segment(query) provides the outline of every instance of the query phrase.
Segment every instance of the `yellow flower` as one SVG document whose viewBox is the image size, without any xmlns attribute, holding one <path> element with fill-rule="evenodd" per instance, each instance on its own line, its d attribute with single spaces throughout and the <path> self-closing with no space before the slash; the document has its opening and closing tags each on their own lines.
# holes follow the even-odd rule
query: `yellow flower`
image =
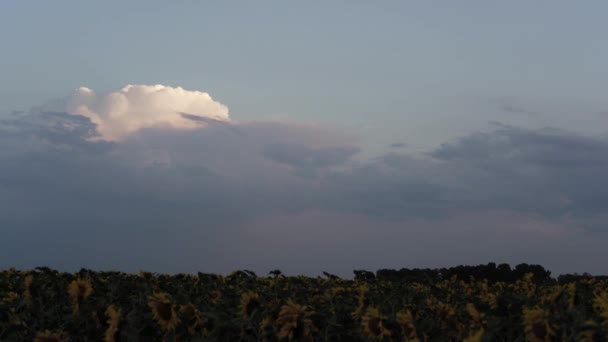
<svg viewBox="0 0 608 342">
<path fill-rule="evenodd" d="M 492 309 L 496 309 L 498 307 L 496 295 L 488 291 L 484 291 L 486 292 L 482 292 L 479 297 L 483 302 L 489 305 Z"/>
<path fill-rule="evenodd" d="M 550 289 L 548 289 L 546 294 L 544 294 L 541 298 L 541 303 L 544 304 L 553 303 L 558 301 L 561 297 L 563 293 L 563 289 L 561 287 L 557 286 Z"/>
<path fill-rule="evenodd" d="M 176 328 L 179 323 L 179 319 L 176 314 L 174 305 L 171 303 L 169 294 L 164 292 L 159 292 L 161 293 L 156 293 L 149 297 L 148 304 L 152 312 L 154 318 L 164 331 L 172 331 Z"/>
<path fill-rule="evenodd" d="M 380 314 L 379 310 L 374 307 L 368 307 L 363 317 L 362 318 L 363 334 L 367 337 L 374 339 L 382 340 L 383 338 L 391 336 L 391 333 L 384 325 L 387 319 L 387 317 Z"/>
<path fill-rule="evenodd" d="M 240 313 L 243 318 L 248 319 L 254 311 L 256 309 L 260 306 L 259 295 L 252 291 L 248 291 L 241 296 L 240 307 Z"/>
<path fill-rule="evenodd" d="M 483 316 L 475 307 L 472 303 L 467 303 L 466 305 L 466 309 L 469 314 L 470 315 L 473 322 L 473 325 L 478 328 L 483 326 L 484 324 Z"/>
<path fill-rule="evenodd" d="M 200 311 L 193 304 L 189 303 L 189 304 L 181 306 L 180 311 L 181 316 L 184 322 L 188 326 L 188 330 L 191 334 L 195 334 L 202 325 L 203 323 Z"/>
<path fill-rule="evenodd" d="M 556 335 L 553 327 L 549 322 L 547 318 L 548 316 L 547 312 L 540 308 L 536 307 L 531 309 L 524 309 L 523 312 L 525 332 L 527 340 L 533 342 L 547 341 L 548 342 L 553 341 L 553 337 Z"/>
<path fill-rule="evenodd" d="M 212 304 L 217 304 L 221 299 L 221 295 L 222 295 L 220 291 L 218 290 L 212 290 L 211 293 L 212 294 L 211 299 Z"/>
<path fill-rule="evenodd" d="M 31 275 L 27 275 L 24 280 L 24 289 L 23 296 L 25 300 L 28 303 L 32 303 L 31 286 L 33 282 L 33 276 Z"/>
<path fill-rule="evenodd" d="M 63 338 L 63 333 L 55 333 L 48 330 L 44 330 L 46 331 L 38 332 L 35 337 L 34 342 L 64 342 L 66 341 L 64 337 Z"/>
<path fill-rule="evenodd" d="M 68 292 L 72 302 L 74 313 L 78 313 L 81 304 L 94 292 L 91 283 L 90 279 L 82 279 L 78 278 L 70 283 L 68 287 Z"/>
<path fill-rule="evenodd" d="M 332 287 L 331 290 L 331 295 L 335 297 L 336 296 L 338 296 L 346 292 L 346 289 L 343 287 Z"/>
<path fill-rule="evenodd" d="M 434 311 L 438 318 L 440 318 L 443 323 L 455 323 L 456 319 L 456 311 L 454 307 L 450 304 L 439 301 L 434 300 L 429 302 L 432 304 L 428 306 Z"/>
<path fill-rule="evenodd" d="M 407 341 L 419 341 L 414 323 L 414 319 L 412 314 L 410 310 L 406 309 L 401 311 L 396 314 L 396 320 L 399 324 L 403 331 Z"/>
<path fill-rule="evenodd" d="M 116 308 L 114 305 L 109 305 L 104 314 L 108 317 L 107 321 L 108 327 L 106 330 L 104 337 L 104 342 L 117 342 L 117 335 L 119 331 L 119 327 L 121 318 L 121 310 Z"/>
<path fill-rule="evenodd" d="M 272 324 L 272 320 L 269 317 L 265 318 L 260 322 L 259 329 L 261 333 L 262 340 L 265 341 L 271 341 L 273 336 L 274 336 L 274 328 Z"/>
<path fill-rule="evenodd" d="M 313 334 L 317 330 L 310 317 L 315 313 L 308 308 L 308 307 L 294 303 L 290 298 L 286 304 L 281 307 L 278 318 L 277 318 L 276 322 L 279 328 L 279 331 L 277 337 L 280 339 L 296 340 L 311 339 Z"/>
<path fill-rule="evenodd" d="M 568 309 L 571 310 L 573 309 L 576 303 L 576 283 L 573 282 L 566 285 L 565 286 L 566 292 L 568 295 Z"/>
<path fill-rule="evenodd" d="M 593 308 L 599 315 L 602 319 L 603 323 L 608 325 L 608 291 L 606 290 L 600 291 L 599 288 L 595 291 L 594 290 Z"/>
<path fill-rule="evenodd" d="M 592 342 L 597 341 L 597 334 L 600 329 L 598 325 L 593 321 L 588 320 L 581 326 L 579 327 L 578 332 L 576 336 L 576 341 L 581 342 Z"/>
<path fill-rule="evenodd" d="M 8 293 L 4 299 L 1 301 L 5 303 L 11 304 L 18 300 L 19 299 L 19 295 L 17 293 L 10 291 L 12 292 L 8 292 Z"/>
<path fill-rule="evenodd" d="M 463 342 L 481 342 L 484 333 L 484 329 L 482 328 L 481 328 L 473 334 L 464 339 Z"/>
<path fill-rule="evenodd" d="M 358 303 L 357 307 L 355 311 L 352 315 L 354 318 L 359 318 L 364 313 L 367 308 L 369 304 L 369 301 L 367 297 L 367 292 L 368 288 L 366 284 L 363 284 L 359 289 L 357 299 L 357 303 Z"/>
</svg>

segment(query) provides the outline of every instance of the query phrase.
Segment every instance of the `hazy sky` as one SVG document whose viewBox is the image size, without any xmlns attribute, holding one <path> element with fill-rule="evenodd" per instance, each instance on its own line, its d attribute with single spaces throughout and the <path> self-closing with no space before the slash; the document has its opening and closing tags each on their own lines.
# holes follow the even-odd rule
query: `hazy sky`
<svg viewBox="0 0 608 342">
<path fill-rule="evenodd" d="M 607 3 L 603 1 L 416 2 L 398 1 L 217 2 L 117 1 L 7 1 L 0 3 L 0 177 L 0 266 L 32 267 L 44 264 L 60 269 L 89 268 L 170 272 L 193 271 L 225 272 L 246 268 L 262 273 L 278 268 L 288 273 L 316 274 L 325 271 L 346 275 L 359 268 L 450 266 L 461 263 L 510 262 L 541 263 L 555 272 L 608 273 L 608 215 L 608 98 L 606 94 L 608 46 L 605 42 Z"/>
</svg>

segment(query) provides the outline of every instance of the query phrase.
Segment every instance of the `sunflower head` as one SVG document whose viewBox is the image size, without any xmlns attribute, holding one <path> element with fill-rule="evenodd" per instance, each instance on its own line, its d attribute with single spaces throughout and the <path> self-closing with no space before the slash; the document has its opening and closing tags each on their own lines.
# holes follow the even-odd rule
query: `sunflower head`
<svg viewBox="0 0 608 342">
<path fill-rule="evenodd" d="M 19 295 L 15 292 L 11 292 L 13 291 L 9 292 L 8 292 L 6 296 L 0 301 L 8 304 L 11 304 L 15 302 L 19 299 Z"/>
<path fill-rule="evenodd" d="M 297 304 L 292 299 L 288 299 L 287 303 L 281 307 L 278 317 L 276 321 L 279 331 L 277 335 L 278 339 L 299 340 L 309 340 L 317 330 L 312 321 L 311 317 L 314 313 L 309 307 Z"/>
<path fill-rule="evenodd" d="M 386 326 L 387 320 L 387 316 L 381 315 L 378 309 L 370 306 L 366 311 L 362 318 L 362 322 L 363 334 L 370 339 L 381 340 L 385 338 L 391 336 L 391 332 Z"/>
<path fill-rule="evenodd" d="M 52 332 L 48 330 L 46 330 L 37 333 L 34 339 L 34 342 L 65 342 L 66 340 L 63 333 L 61 332 Z"/>
<path fill-rule="evenodd" d="M 203 325 L 203 321 L 200 312 L 193 303 L 189 303 L 186 305 L 181 305 L 179 312 L 183 322 L 185 323 L 188 328 L 188 330 L 191 334 L 195 334 Z"/>
<path fill-rule="evenodd" d="M 523 313 L 525 332 L 527 340 L 533 342 L 552 341 L 555 334 L 553 327 L 548 320 L 548 313 L 540 308 L 536 307 L 531 309 L 524 309 Z"/>
<path fill-rule="evenodd" d="M 417 332 L 414 323 L 414 318 L 409 308 L 401 311 L 396 314 L 396 322 L 400 325 L 403 332 L 408 341 L 418 339 Z"/>
<path fill-rule="evenodd" d="M 78 278 L 70 283 L 68 287 L 68 291 L 73 307 L 75 314 L 79 311 L 80 306 L 89 296 L 93 294 L 93 288 L 90 279 L 84 279 Z"/>
<path fill-rule="evenodd" d="M 211 303 L 215 305 L 216 304 L 220 301 L 222 297 L 222 293 L 218 290 L 216 289 L 211 291 L 211 300 L 210 298 Z"/>
<path fill-rule="evenodd" d="M 541 302 L 542 304 L 546 304 L 553 303 L 559 301 L 563 294 L 563 290 L 562 287 L 556 286 L 558 287 L 554 287 L 548 291 L 545 292 L 548 292 L 541 297 Z"/>
<path fill-rule="evenodd" d="M 463 342 L 481 342 L 484 332 L 485 332 L 483 328 L 481 328 L 471 334 L 467 337 L 463 339 Z"/>
<path fill-rule="evenodd" d="M 33 282 L 33 276 L 30 274 L 31 275 L 27 275 L 24 280 L 24 289 L 23 296 L 24 298 L 28 304 L 32 302 L 31 286 Z"/>
<path fill-rule="evenodd" d="M 484 325 L 484 315 L 480 313 L 472 303 L 467 303 L 466 306 L 466 310 L 469 315 L 471 318 L 472 324 L 476 327 L 480 327 Z"/>
<path fill-rule="evenodd" d="M 369 304 L 369 300 L 367 296 L 367 294 L 368 288 L 366 284 L 362 284 L 364 285 L 360 287 L 358 291 L 357 300 L 357 307 L 355 311 L 353 312 L 352 316 L 356 318 L 357 318 L 361 317 L 367 308 Z"/>
<path fill-rule="evenodd" d="M 589 320 L 577 328 L 576 341 L 585 342 L 592 342 L 598 340 L 598 335 L 601 329 L 599 325 L 593 321 Z"/>
<path fill-rule="evenodd" d="M 576 294 L 576 283 L 573 282 L 566 285 L 565 286 L 565 290 L 568 296 L 568 309 L 570 310 L 574 309 L 575 306 L 577 301 Z"/>
<path fill-rule="evenodd" d="M 595 291 L 593 301 L 593 308 L 599 315 L 601 317 L 604 324 L 608 324 L 608 290 L 599 290 L 599 288 Z"/>
<path fill-rule="evenodd" d="M 104 342 L 117 342 L 117 336 L 119 332 L 121 317 L 121 310 L 116 308 L 114 305 L 109 305 L 105 312 L 107 319 L 108 328 L 106 330 L 104 337 Z"/>
<path fill-rule="evenodd" d="M 269 340 L 273 337 L 275 332 L 274 331 L 273 322 L 271 318 L 265 317 L 260 323 L 259 328 L 263 340 Z"/>
<path fill-rule="evenodd" d="M 176 314 L 175 307 L 171 301 L 169 294 L 164 292 L 158 292 L 149 297 L 148 301 L 148 305 L 152 312 L 153 317 L 164 331 L 172 331 L 176 328 L 180 321 Z"/>
<path fill-rule="evenodd" d="M 247 292 L 242 294 L 239 308 L 241 316 L 246 319 L 250 317 L 256 308 L 257 308 L 261 305 L 258 294 L 252 291 Z"/>
</svg>

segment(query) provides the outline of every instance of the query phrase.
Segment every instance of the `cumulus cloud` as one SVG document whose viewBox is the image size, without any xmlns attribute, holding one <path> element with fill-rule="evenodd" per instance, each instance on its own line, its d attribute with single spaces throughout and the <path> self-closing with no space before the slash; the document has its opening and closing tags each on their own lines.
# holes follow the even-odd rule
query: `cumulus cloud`
<svg viewBox="0 0 608 342">
<path fill-rule="evenodd" d="M 86 87 L 80 87 L 63 100 L 42 107 L 42 111 L 66 112 L 70 114 L 79 115 L 89 118 L 96 125 L 101 139 L 112 141 L 122 140 L 131 134 L 143 128 L 158 127 L 170 127 L 176 129 L 192 129 L 200 127 L 205 122 L 190 120 L 181 114 L 186 113 L 204 118 L 223 122 L 230 120 L 228 107 L 216 101 L 206 92 L 186 90 L 180 87 L 173 87 L 161 85 L 128 85 L 119 90 L 105 94 L 98 94 L 93 90 Z"/>
</svg>

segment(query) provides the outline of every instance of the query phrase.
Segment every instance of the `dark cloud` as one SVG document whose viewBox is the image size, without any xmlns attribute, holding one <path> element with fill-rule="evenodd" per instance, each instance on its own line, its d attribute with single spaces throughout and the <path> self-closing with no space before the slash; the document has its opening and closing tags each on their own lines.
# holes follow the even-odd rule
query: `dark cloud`
<svg viewBox="0 0 608 342">
<path fill-rule="evenodd" d="M 462 138 L 458 142 L 451 144 L 444 144 L 438 149 L 429 154 L 436 158 L 444 160 L 464 159 L 473 162 L 478 161 L 485 162 L 491 160 L 499 160 L 520 163 L 529 163 L 549 167 L 568 168 L 572 167 L 576 168 L 599 167 L 607 165 L 608 157 L 605 153 L 608 149 L 608 142 L 549 128 L 537 130 L 528 130 L 510 126 L 503 126 L 491 133 L 478 133 Z"/>
<path fill-rule="evenodd" d="M 474 169 L 467 174 L 476 175 L 478 181 L 470 180 L 474 192 L 483 193 L 481 188 L 490 189 L 496 193 L 494 200 L 495 204 L 519 210 L 532 210 L 542 214 L 579 215 L 587 215 L 608 209 L 608 183 L 602 175 L 608 172 L 608 140 L 583 136 L 551 128 L 532 130 L 509 126 L 503 126 L 490 133 L 476 133 L 460 139 L 453 143 L 445 144 L 428 155 L 444 162 L 444 167 L 466 166 Z M 482 181 L 490 177 L 496 178 L 491 184 Z"/>
<path fill-rule="evenodd" d="M 354 155 L 359 152 L 358 148 L 350 146 L 345 146 L 313 149 L 303 145 L 276 143 L 265 147 L 263 154 L 270 159 L 278 163 L 290 166 L 294 169 L 297 174 L 307 176 L 314 176 L 318 170 L 326 169 L 332 166 L 339 165 L 345 163 Z"/>
<path fill-rule="evenodd" d="M 88 118 L 60 113 L 28 113 L 6 119 L 0 126 L 0 226 L 5 227 L 0 252 L 1 266 L 33 267 L 43 264 L 66 269 L 82 267 L 173 272 L 201 270 L 226 272 L 233 268 L 254 268 L 262 272 L 284 266 L 290 272 L 315 272 L 314 266 L 334 256 L 328 264 L 344 274 L 359 266 L 386 267 L 399 258 L 421 258 L 430 253 L 425 262 L 438 266 L 453 253 L 473 253 L 477 259 L 455 258 L 458 262 L 515 261 L 574 267 L 579 260 L 562 261 L 558 246 L 574 241 L 584 247 L 569 243 L 568 251 L 583 253 L 605 239 L 605 213 L 608 209 L 608 142 L 601 138 L 584 136 L 550 128 L 534 130 L 496 124 L 492 131 L 475 133 L 444 144 L 422 156 L 391 152 L 367 161 L 355 160 L 359 151 L 352 138 L 323 127 L 279 122 L 220 123 L 204 121 L 209 125 L 195 130 L 144 129 L 117 143 L 98 140 L 95 126 Z M 480 237 L 489 240 L 487 248 L 479 245 Z M 577 271 L 602 270 L 601 266 Z"/>
<path fill-rule="evenodd" d="M 58 147 L 83 149 L 92 152 L 99 152 L 108 150 L 112 144 L 105 141 L 91 142 L 90 140 L 99 137 L 95 124 L 88 118 L 82 116 L 59 112 L 32 112 L 32 113 L 16 115 L 15 118 L 0 120 L 0 133 L 4 135 L 15 135 L 25 137 L 35 138 Z"/>
</svg>

